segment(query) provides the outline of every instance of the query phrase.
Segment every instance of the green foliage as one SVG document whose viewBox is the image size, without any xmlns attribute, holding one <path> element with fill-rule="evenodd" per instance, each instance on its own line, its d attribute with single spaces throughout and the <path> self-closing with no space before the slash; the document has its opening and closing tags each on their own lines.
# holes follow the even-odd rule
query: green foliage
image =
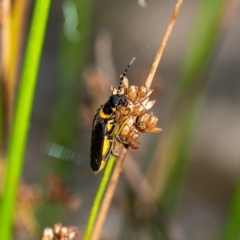
<svg viewBox="0 0 240 240">
<path fill-rule="evenodd" d="M 35 4 L 34 12 L 29 35 L 23 68 L 21 76 L 20 83 L 14 116 L 7 157 L 7 163 L 1 208 L 0 215 L 1 216 L 0 223 L 0 227 L 1 239 L 8 240 L 11 238 L 13 217 L 17 196 L 17 192 L 22 171 L 24 155 L 26 147 L 26 142 L 27 138 L 32 107 L 34 98 L 34 94 L 42 49 L 44 38 L 49 9 L 51 1 L 49 0 L 37 0 Z"/>
<path fill-rule="evenodd" d="M 109 159 L 101 181 L 96 194 L 95 197 L 89 217 L 88 222 L 86 226 L 86 232 L 85 230 L 84 240 L 89 240 L 91 237 L 92 232 L 97 215 L 106 189 L 114 164 L 115 160 L 115 157 L 113 156 L 112 155 Z"/>
<path fill-rule="evenodd" d="M 233 196 L 232 202 L 231 202 L 229 215 L 227 220 L 226 225 L 224 229 L 223 234 L 221 239 L 224 240 L 236 240 L 240 238 L 240 227 L 239 229 L 240 221 L 240 181 L 240 177 L 237 182 L 235 192 Z"/>
</svg>

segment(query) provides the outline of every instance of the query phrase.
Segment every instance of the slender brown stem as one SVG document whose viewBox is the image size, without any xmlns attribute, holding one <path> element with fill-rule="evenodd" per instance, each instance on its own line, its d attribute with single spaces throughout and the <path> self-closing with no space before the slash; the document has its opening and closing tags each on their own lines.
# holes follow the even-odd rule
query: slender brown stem
<svg viewBox="0 0 240 240">
<path fill-rule="evenodd" d="M 114 169 L 109 183 L 104 197 L 102 203 L 101 207 L 99 211 L 98 217 L 95 224 L 92 234 L 91 240 L 98 240 L 100 236 L 102 227 L 106 217 L 113 195 L 115 191 L 116 186 L 120 175 L 120 173 L 122 170 L 122 165 L 126 155 L 127 151 L 127 149 L 125 148 L 123 148 L 117 161 Z"/>
<path fill-rule="evenodd" d="M 155 73 L 160 61 L 163 51 L 164 50 L 173 27 L 178 14 L 183 0 L 178 0 L 175 6 L 175 8 L 170 19 L 170 21 L 167 28 L 162 41 L 160 45 L 154 60 L 152 65 L 147 79 L 145 84 L 146 86 L 146 87 L 150 88 L 152 81 L 154 77 Z"/>
<path fill-rule="evenodd" d="M 1 7 L 1 14 L 2 12 L 1 20 L 2 28 L 0 52 L 1 52 L 1 67 L 3 83 L 3 104 L 4 118 L 3 120 L 4 128 L 3 138 L 5 138 L 8 133 L 9 128 L 10 116 L 10 100 L 9 96 L 10 96 L 9 74 L 10 52 L 10 17 L 11 1 L 9 0 L 4 0 L 0 3 L 2 3 Z"/>
<path fill-rule="evenodd" d="M 104 197 L 102 203 L 92 234 L 91 240 L 98 240 L 101 234 L 101 230 L 106 217 L 106 215 L 110 205 L 121 171 L 122 171 L 122 165 L 126 155 L 127 151 L 127 149 L 123 148 L 118 159 L 114 169 L 108 186 Z M 145 83 L 146 87 L 150 88 L 152 81 L 161 58 L 162 54 L 167 42 L 171 32 L 177 16 L 180 9 L 181 3 L 182 5 L 183 0 L 178 0 L 177 2 L 166 31 L 161 44 L 160 45 L 153 63 L 151 68 L 147 79 Z"/>
<path fill-rule="evenodd" d="M 24 36 L 27 23 L 28 16 L 28 12 L 29 0 L 19 0 L 14 2 L 12 6 L 11 23 L 11 43 L 10 48 L 11 50 L 9 66 L 9 94 L 10 92 L 9 98 L 10 102 L 9 104 L 10 108 L 9 113 L 10 111 L 10 120 L 12 120 L 12 116 L 13 112 L 15 97 L 15 89 L 17 82 L 18 75 L 21 58 L 21 52 L 22 52 Z M 13 37 L 17 35 L 17 38 Z"/>
</svg>

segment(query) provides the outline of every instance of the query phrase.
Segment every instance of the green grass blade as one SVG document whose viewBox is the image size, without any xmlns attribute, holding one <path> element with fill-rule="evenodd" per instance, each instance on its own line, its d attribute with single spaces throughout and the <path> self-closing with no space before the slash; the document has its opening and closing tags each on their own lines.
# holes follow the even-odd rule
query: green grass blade
<svg viewBox="0 0 240 240">
<path fill-rule="evenodd" d="M 21 76 L 19 89 L 14 116 L 8 151 L 6 171 L 4 185 L 0 216 L 0 231 L 2 240 L 7 240 L 11 239 L 12 224 L 19 182 L 23 166 L 23 161 L 25 150 L 30 118 L 33 102 L 35 88 L 39 66 L 42 49 L 46 26 L 50 4 L 51 0 L 36 0 L 32 21 L 31 23 L 29 36 L 27 44 L 26 53 Z"/>
<path fill-rule="evenodd" d="M 240 203 L 240 178 L 239 178 L 237 183 L 235 192 L 231 203 L 229 216 L 221 239 L 224 240 L 236 240 L 240 238 Z"/>
<path fill-rule="evenodd" d="M 108 161 L 104 174 L 102 178 L 97 192 L 92 207 L 89 217 L 85 232 L 84 239 L 82 240 L 89 240 L 91 236 L 92 231 L 94 226 L 95 221 L 100 207 L 102 199 L 104 195 L 107 184 L 111 175 L 112 169 L 114 165 L 115 160 L 115 156 L 111 156 Z"/>
</svg>

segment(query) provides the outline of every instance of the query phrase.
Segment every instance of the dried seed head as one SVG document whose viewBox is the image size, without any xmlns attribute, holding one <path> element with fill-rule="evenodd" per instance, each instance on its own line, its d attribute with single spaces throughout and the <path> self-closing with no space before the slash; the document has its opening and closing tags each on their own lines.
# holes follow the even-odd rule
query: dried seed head
<svg viewBox="0 0 240 240">
<path fill-rule="evenodd" d="M 128 135 L 128 138 L 132 138 L 131 139 L 136 135 L 138 135 L 138 130 L 133 126 L 132 126 Z M 135 137 L 135 139 L 136 139 L 136 138 Z"/>
<path fill-rule="evenodd" d="M 155 104 L 156 100 L 152 100 L 152 101 L 146 103 L 145 105 L 145 109 L 148 110 L 151 108 L 153 108 L 151 107 Z"/>
<path fill-rule="evenodd" d="M 129 126 L 130 127 L 132 127 L 135 121 L 135 118 L 131 117 L 128 117 L 126 121 L 125 120 L 125 124 Z"/>
<path fill-rule="evenodd" d="M 121 106 L 119 106 L 118 109 L 117 109 L 120 114 L 124 116 L 128 116 L 129 115 L 131 111 L 129 107 Z"/>
<path fill-rule="evenodd" d="M 55 235 L 56 239 L 63 240 L 73 240 L 77 238 L 78 232 L 77 228 L 73 226 L 68 227 L 64 226 L 63 227 L 61 223 L 55 223 L 53 229 L 49 228 L 45 228 L 43 235 L 43 236 L 42 240 L 51 240 L 55 239 L 54 237 Z"/>
<path fill-rule="evenodd" d="M 132 106 L 132 111 L 131 115 L 134 116 L 139 116 L 145 112 L 145 108 L 143 104 L 139 103 Z"/>
<path fill-rule="evenodd" d="M 158 119 L 156 116 L 151 115 L 148 120 L 147 123 L 147 127 L 151 129 L 152 128 L 153 128 L 157 125 Z"/>
<path fill-rule="evenodd" d="M 158 120 L 158 118 L 151 113 L 146 113 L 137 119 L 137 121 L 135 125 L 136 129 L 140 131 L 141 132 L 147 132 L 156 133 L 160 131 L 161 131 L 161 129 L 156 127 Z"/>
<path fill-rule="evenodd" d="M 118 126 L 119 132 L 117 134 L 115 143 L 113 147 L 114 153 L 118 144 L 128 144 L 131 148 L 136 149 L 140 146 L 137 140 L 140 134 L 145 132 L 156 133 L 162 130 L 156 126 L 159 119 L 151 113 L 147 113 L 146 111 L 152 108 L 155 103 L 155 100 L 149 101 L 149 97 L 153 90 L 148 88 L 144 85 L 139 88 L 134 85 L 129 86 L 128 78 L 121 76 L 121 86 L 117 89 L 111 85 L 111 90 L 112 94 L 120 94 L 125 95 L 128 100 L 126 106 L 118 106 L 115 112 L 116 116 L 114 120 Z"/>
<path fill-rule="evenodd" d="M 145 86 L 141 86 L 138 90 L 137 96 L 140 98 L 144 98 L 147 94 L 148 92 L 148 88 Z"/>
<path fill-rule="evenodd" d="M 157 127 L 150 129 L 150 132 L 155 134 L 156 133 L 160 132 L 161 130 L 162 132 L 162 128 L 158 128 Z"/>
<path fill-rule="evenodd" d="M 45 228 L 43 233 L 42 240 L 53 240 L 54 236 L 53 229 L 48 227 L 49 228 Z"/>
<path fill-rule="evenodd" d="M 143 100 L 141 104 L 145 107 L 146 110 L 148 110 L 154 105 L 156 101 L 155 100 L 149 101 L 149 100 L 148 96 L 147 98 Z"/>
<path fill-rule="evenodd" d="M 135 124 L 136 129 L 140 131 L 141 132 L 145 132 L 147 127 L 147 124 L 144 122 L 139 122 Z"/>
<path fill-rule="evenodd" d="M 54 233 L 58 236 L 59 236 L 61 229 L 63 226 L 61 223 L 58 223 L 54 224 L 53 230 L 54 228 Z"/>
<path fill-rule="evenodd" d="M 78 231 L 77 228 L 73 227 L 69 227 L 68 230 L 68 234 L 69 240 L 71 240 L 76 239 L 78 235 Z"/>
<path fill-rule="evenodd" d="M 130 140 L 129 145 L 132 149 L 138 149 L 139 147 L 139 143 L 135 141 L 131 141 Z"/>
<path fill-rule="evenodd" d="M 150 113 L 146 113 L 144 114 L 138 118 L 138 122 L 148 123 L 146 122 L 148 122 L 150 117 L 151 117 L 151 114 Z"/>
<path fill-rule="evenodd" d="M 122 128 L 120 133 L 119 136 L 121 142 L 129 145 L 131 148 L 136 149 L 138 148 L 139 144 L 140 143 L 136 142 L 137 139 L 139 135 L 139 131 L 135 128 L 134 124 L 135 122 L 135 118 L 131 117 L 129 117 L 125 122 L 123 128 Z"/>
<path fill-rule="evenodd" d="M 121 119 L 122 121 L 122 116 L 117 110 L 116 115 L 115 119 L 114 119 L 117 124 L 121 124 L 122 123 Z"/>
<path fill-rule="evenodd" d="M 153 91 L 153 89 L 148 89 L 148 91 L 145 97 L 149 97 Z"/>
<path fill-rule="evenodd" d="M 132 136 L 132 140 L 136 140 L 138 138 L 139 134 L 138 133 L 134 133 Z"/>
<path fill-rule="evenodd" d="M 128 117 L 124 122 L 123 127 L 121 127 L 121 132 L 120 130 L 119 136 L 122 142 L 126 142 L 127 145 L 129 143 L 125 140 L 129 137 L 130 133 L 131 135 L 133 134 L 132 131 L 133 133 L 132 128 L 136 129 L 135 128 L 133 125 L 135 123 L 135 119 L 132 117 Z"/>
<path fill-rule="evenodd" d="M 60 233 L 59 232 L 61 239 L 63 237 L 67 237 L 68 235 L 68 227 L 65 227 L 65 226 L 61 228 Z"/>
<path fill-rule="evenodd" d="M 137 97 L 138 87 L 133 85 L 131 85 L 127 90 L 127 94 L 129 99 L 133 101 Z"/>
<path fill-rule="evenodd" d="M 130 132 L 130 127 L 127 125 L 125 125 L 122 129 L 120 135 L 122 137 L 126 137 Z"/>
</svg>

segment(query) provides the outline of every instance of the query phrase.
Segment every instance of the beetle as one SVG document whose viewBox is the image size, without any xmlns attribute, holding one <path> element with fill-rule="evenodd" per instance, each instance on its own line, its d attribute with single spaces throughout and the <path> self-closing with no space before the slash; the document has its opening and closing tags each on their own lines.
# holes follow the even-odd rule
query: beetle
<svg viewBox="0 0 240 240">
<path fill-rule="evenodd" d="M 113 155 L 113 148 L 115 137 L 118 131 L 117 124 L 115 121 L 117 107 L 122 106 L 127 106 L 128 102 L 128 97 L 124 94 L 120 94 L 120 90 L 122 86 L 124 78 L 129 68 L 135 59 L 134 57 L 128 65 L 124 73 L 120 78 L 120 82 L 117 94 L 112 94 L 106 103 L 99 108 L 96 113 L 93 120 L 92 129 L 91 141 L 90 158 L 90 165 L 94 173 L 98 173 L 102 169 L 103 169 L 107 160 L 112 153 Z"/>
</svg>

